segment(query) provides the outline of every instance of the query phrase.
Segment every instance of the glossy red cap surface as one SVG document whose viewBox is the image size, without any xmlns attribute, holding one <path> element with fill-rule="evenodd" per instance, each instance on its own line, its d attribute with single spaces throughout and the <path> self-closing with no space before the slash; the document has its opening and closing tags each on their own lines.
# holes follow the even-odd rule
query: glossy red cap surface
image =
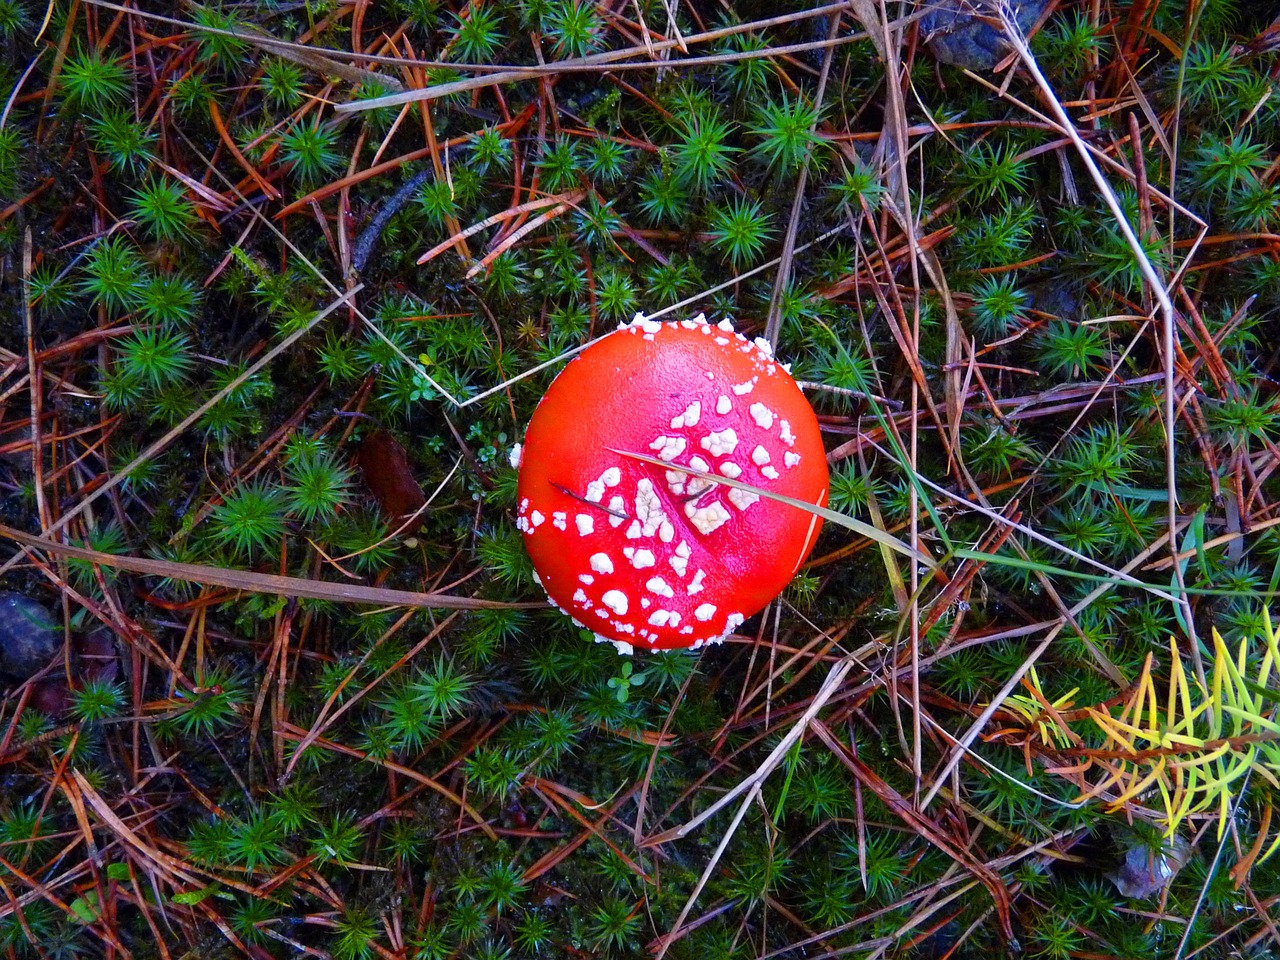
<svg viewBox="0 0 1280 960">
<path fill-rule="evenodd" d="M 714 327 L 700 319 L 671 323 L 639 320 L 598 341 L 572 360 L 552 384 L 531 419 L 520 455 L 517 520 L 542 585 L 553 602 L 599 637 L 641 648 L 696 647 L 731 633 L 784 589 L 809 553 L 821 529 L 821 519 L 804 511 L 674 469 L 685 466 L 820 505 L 826 504 L 829 476 L 818 424 L 812 409 L 786 368 L 774 361 L 764 340 L 747 341 L 726 322 Z M 621 455 L 613 450 L 644 454 L 670 463 L 670 469 Z"/>
</svg>

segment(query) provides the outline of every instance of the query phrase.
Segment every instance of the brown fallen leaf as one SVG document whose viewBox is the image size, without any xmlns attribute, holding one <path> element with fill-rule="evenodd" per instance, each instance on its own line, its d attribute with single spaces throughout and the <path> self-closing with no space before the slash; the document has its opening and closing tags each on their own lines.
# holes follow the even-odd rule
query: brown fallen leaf
<svg viewBox="0 0 1280 960">
<path fill-rule="evenodd" d="M 356 460 L 366 487 L 377 502 L 383 515 L 392 526 L 398 528 L 406 517 L 413 514 L 425 505 L 425 497 L 411 470 L 406 451 L 399 441 L 388 431 L 378 430 L 367 435 L 362 441 L 356 455 Z M 403 530 L 406 535 L 417 532 L 421 525 L 419 520 Z"/>
</svg>

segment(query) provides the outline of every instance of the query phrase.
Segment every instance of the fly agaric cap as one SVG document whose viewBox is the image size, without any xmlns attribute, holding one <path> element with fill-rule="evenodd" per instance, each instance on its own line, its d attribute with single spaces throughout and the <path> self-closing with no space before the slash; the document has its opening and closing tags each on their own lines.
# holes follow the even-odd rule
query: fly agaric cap
<svg viewBox="0 0 1280 960">
<path fill-rule="evenodd" d="M 552 602 L 600 638 L 639 648 L 697 647 L 731 633 L 784 589 L 808 554 L 820 531 L 822 519 L 803 510 L 697 476 L 697 472 L 724 477 L 821 506 L 828 495 L 828 468 L 815 414 L 786 368 L 774 360 L 766 340 L 748 341 L 726 321 L 714 326 L 699 318 L 666 324 L 640 317 L 590 346 L 568 364 L 544 395 L 512 460 L 519 465 L 517 522 L 541 584 Z M 623 454 L 638 453 L 664 462 L 661 466 Z"/>
</svg>

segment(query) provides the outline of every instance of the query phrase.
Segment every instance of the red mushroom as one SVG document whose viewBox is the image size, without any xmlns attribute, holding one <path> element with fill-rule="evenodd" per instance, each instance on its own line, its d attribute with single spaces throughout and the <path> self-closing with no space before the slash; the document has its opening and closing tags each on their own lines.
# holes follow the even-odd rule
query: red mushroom
<svg viewBox="0 0 1280 960">
<path fill-rule="evenodd" d="M 714 327 L 701 318 L 665 324 L 640 318 L 589 347 L 567 365 L 544 396 L 513 459 L 519 466 L 517 523 L 549 600 L 602 639 L 643 648 L 697 647 L 733 632 L 785 587 L 810 551 L 822 526 L 819 517 L 747 491 L 712 482 L 678 467 L 718 475 L 818 505 L 826 503 L 828 471 L 816 416 L 788 371 L 774 360 L 766 340 L 748 341 L 725 321 Z M 670 470 L 613 451 L 639 452 L 671 464 Z"/>
</svg>

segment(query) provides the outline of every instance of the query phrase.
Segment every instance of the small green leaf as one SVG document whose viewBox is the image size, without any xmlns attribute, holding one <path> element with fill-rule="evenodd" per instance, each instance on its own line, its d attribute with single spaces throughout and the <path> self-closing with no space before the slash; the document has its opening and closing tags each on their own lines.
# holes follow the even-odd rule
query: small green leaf
<svg viewBox="0 0 1280 960">
<path fill-rule="evenodd" d="M 1191 530 L 1193 534 L 1197 558 L 1203 576 L 1206 581 L 1212 581 L 1212 576 L 1208 567 L 1205 548 L 1205 523 L 1206 511 L 1202 507 L 1196 512 L 1191 524 Z"/>
<path fill-rule="evenodd" d="M 75 899 L 68 905 L 71 911 L 82 923 L 91 924 L 97 921 L 101 915 L 100 902 L 96 890 L 89 890 L 81 897 Z"/>
<path fill-rule="evenodd" d="M 130 871 L 128 865 L 124 863 L 112 863 L 107 865 L 106 872 L 109 879 L 120 881 L 126 881 L 130 879 Z"/>
<path fill-rule="evenodd" d="M 1107 484 L 1094 480 L 1087 480 L 1080 485 L 1085 489 L 1106 496 L 1114 495 L 1124 499 L 1137 500 L 1163 504 L 1168 502 L 1168 494 L 1166 490 L 1150 488 L 1142 488 L 1116 483 Z"/>
<path fill-rule="evenodd" d="M 217 894 L 220 889 L 219 885 L 215 884 L 210 886 L 196 890 L 179 892 L 172 896 L 173 902 L 183 905 L 194 905 L 199 903 L 211 896 Z"/>
<path fill-rule="evenodd" d="M 1280 702 L 1280 690 L 1264 687 L 1247 678 L 1242 678 L 1243 686 L 1250 692 L 1261 699 L 1267 701 Z"/>
</svg>

